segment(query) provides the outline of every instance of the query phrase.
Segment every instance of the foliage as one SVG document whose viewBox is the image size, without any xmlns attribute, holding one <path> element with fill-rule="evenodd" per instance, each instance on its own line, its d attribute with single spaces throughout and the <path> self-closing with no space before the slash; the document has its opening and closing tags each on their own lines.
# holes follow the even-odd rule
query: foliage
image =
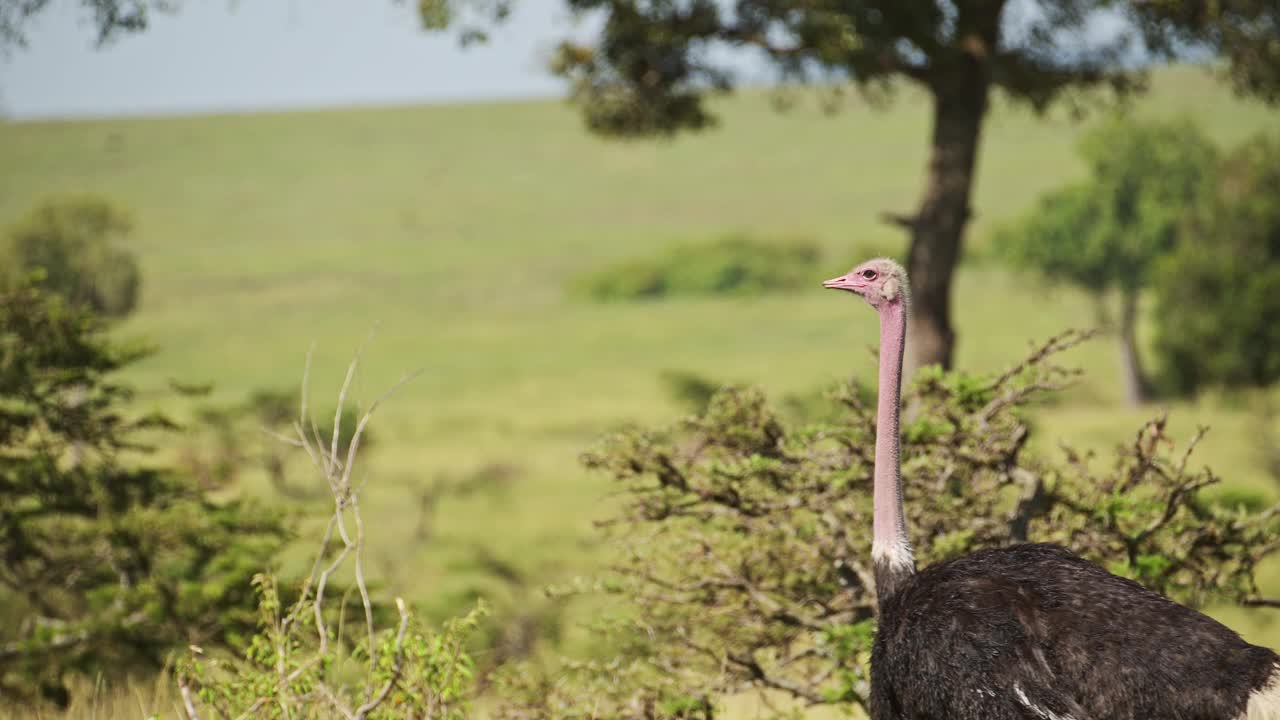
<svg viewBox="0 0 1280 720">
<path fill-rule="evenodd" d="M 611 662 L 573 663 L 556 678 L 512 680 L 513 699 L 500 718 L 699 718 L 712 716 L 714 700 L 730 693 L 764 689 L 804 704 L 866 709 L 868 659 L 875 628 L 875 597 L 869 563 L 875 405 L 854 387 L 836 394 L 842 410 L 830 420 L 790 425 L 754 389 L 730 388 L 718 393 L 705 413 L 672 428 L 618 433 L 584 459 L 612 478 L 627 499 L 623 511 L 609 524 L 622 542 L 621 559 L 593 588 L 615 597 L 616 658 Z M 903 474 L 911 537 L 924 566 L 980 548 L 1031 540 L 1064 543 L 1094 561 L 1194 607 L 1213 599 L 1258 602 L 1254 573 L 1258 562 L 1276 551 L 1277 507 L 1258 513 L 1206 503 L 1197 492 L 1219 480 L 1208 470 L 1189 470 L 1188 457 L 1199 436 L 1175 453 L 1161 418 L 1147 424 L 1108 462 L 1069 450 L 1059 462 L 1030 456 L 1025 450 L 1031 431 L 1023 412 L 1042 392 L 1062 386 L 1073 374 L 1054 364 L 1053 356 L 1084 337 L 1069 332 L 1048 342 L 1023 363 L 996 377 L 923 372 L 904 399 L 917 412 L 903 424 Z"/>
<path fill-rule="evenodd" d="M 27 699 L 40 694 L 59 703 L 66 700 L 65 682 L 73 673 L 118 675 L 136 669 L 161 667 L 172 648 L 190 643 L 227 644 L 247 636 L 253 627 L 253 598 L 248 582 L 259 565 L 272 559 L 287 535 L 276 515 L 244 502 L 211 502 L 189 478 L 162 466 L 142 464 L 150 450 L 141 442 L 153 432 L 164 433 L 173 426 L 161 416 L 130 417 L 127 410 L 134 393 L 114 377 L 146 352 L 110 344 L 102 335 L 101 320 L 35 288 L 23 286 L 0 293 L 0 508 L 0 615 L 7 620 L 0 634 L 0 691 Z"/>
<path fill-rule="evenodd" d="M 1128 400 L 1134 404 L 1145 401 L 1148 383 L 1140 364 L 1137 338 L 1139 291 L 1149 284 L 1158 260 L 1172 252 L 1181 240 L 1186 212 L 1208 194 L 1216 163 L 1216 148 L 1190 120 L 1141 123 L 1116 119 L 1090 132 L 1079 147 L 1090 169 L 1089 180 L 1045 194 L 1034 209 L 1017 222 L 998 231 L 994 241 L 997 251 L 1017 266 L 1034 271 L 1049 280 L 1070 283 L 1092 293 L 1103 316 L 1107 316 L 1107 291 L 1120 292 L 1119 332 Z"/>
<path fill-rule="evenodd" d="M 1187 234 L 1197 240 L 1187 242 L 1161 267 L 1156 284 L 1155 346 L 1163 361 L 1165 380 L 1175 391 L 1190 392 L 1209 384 L 1233 387 L 1264 386 L 1280 379 L 1280 200 L 1280 139 L 1258 137 L 1235 150 L 1221 165 L 1215 190 L 1190 219 Z"/>
<path fill-rule="evenodd" d="M 1227 60 L 1222 69 L 1238 92 L 1259 97 L 1273 104 L 1280 101 L 1280 44 L 1276 40 L 1276 30 L 1280 23 L 1280 7 L 1272 0 L 1229 0 L 1225 2 L 1202 0 L 1154 0 L 1134 4 L 1134 16 L 1148 44 L 1165 53 L 1176 53 L 1183 47 L 1198 45 L 1212 49 Z"/>
<path fill-rule="evenodd" d="M 1051 280 L 1066 282 L 1094 292 L 1118 289 L 1129 293 L 1148 284 L 1157 260 L 1176 247 L 1184 212 L 1206 195 L 1212 182 L 1217 151 L 1201 130 L 1188 119 L 1145 123 L 1115 119 L 1088 133 L 1079 148 L 1091 172 L 1087 181 L 1046 193 L 1020 221 L 1000 229 L 995 236 L 996 247 L 1017 266 L 1035 270 Z"/>
<path fill-rule="evenodd" d="M 193 658 L 182 665 L 180 681 L 193 709 L 199 704 L 210 706 L 223 718 L 355 717 L 388 720 L 407 717 L 441 720 L 461 720 L 467 716 L 475 665 L 465 646 L 485 613 L 483 605 L 435 630 L 426 628 L 417 620 L 409 617 L 401 600 L 399 606 L 404 615 L 400 627 L 387 629 L 375 635 L 372 660 L 367 645 L 343 646 L 331 625 L 318 632 L 315 617 L 334 612 L 323 607 L 323 599 L 306 593 L 295 604 L 283 605 L 274 578 L 260 574 L 253 582 L 259 594 L 259 628 L 242 659 L 206 658 L 204 649 L 197 649 Z"/>
<path fill-rule="evenodd" d="M 118 246 L 118 241 L 128 235 L 133 225 L 126 213 L 101 198 L 82 196 L 50 199 L 37 206 L 22 220 L 8 229 L 0 255 L 4 269 L 0 277 L 0 284 L 14 285 L 24 282 L 34 271 L 40 274 L 40 285 L 47 290 L 62 295 L 73 305 L 87 307 L 105 316 L 116 317 L 127 315 L 136 305 L 140 283 L 140 273 L 132 254 Z"/>
<path fill-rule="evenodd" d="M 710 243 L 678 245 L 650 260 L 632 260 L 577 277 L 571 290 L 578 295 L 601 301 L 646 299 L 677 295 L 751 295 L 796 289 L 812 284 L 820 254 L 816 245 L 808 241 L 769 242 L 742 235 L 730 235 Z"/>
<path fill-rule="evenodd" d="M 750 0 L 729 7 L 705 0 L 689 3 L 634 3 L 621 0 L 565 0 L 579 15 L 595 14 L 603 20 L 594 43 L 563 42 L 552 64 L 553 71 L 570 79 L 588 126 L 594 131 L 618 135 L 662 134 L 707 128 L 717 121 L 705 105 L 705 97 L 732 89 L 737 79 L 718 50 L 733 48 L 755 51 L 785 79 L 823 78 L 851 82 L 875 99 L 892 92 L 891 80 L 901 77 L 954 100 L 968 62 L 982 65 L 992 87 L 1041 111 L 1060 99 L 1081 110 L 1089 98 L 1079 91 L 1103 87 L 1121 96 L 1145 89 L 1145 70 L 1128 60 L 1136 47 L 1161 60 L 1182 57 L 1190 46 L 1210 51 L 1227 60 L 1224 69 L 1239 92 L 1275 102 L 1280 96 L 1275 28 L 1280 22 L 1280 8 L 1268 0 L 1120 2 L 1089 0 L 1025 5 L 1003 2 L 874 1 L 851 4 Z M 510 13 L 510 1 L 425 0 L 418 5 L 422 26 L 430 31 L 448 28 L 453 18 L 468 14 L 499 21 Z M 818 84 L 830 105 L 838 104 L 843 93 L 838 85 Z M 464 42 L 484 37 L 471 20 L 460 24 Z M 1122 22 L 1108 22 L 1109 34 L 1090 32 L 1101 19 L 1118 17 Z"/>
<path fill-rule="evenodd" d="M 291 440 L 314 463 L 334 503 L 312 570 L 292 604 L 282 602 L 275 578 L 259 574 L 253 581 L 258 593 L 259 627 L 241 658 L 210 656 L 197 646 L 178 669 L 179 684 L 189 717 L 199 717 L 198 705 L 208 706 L 224 718 L 260 718 L 329 717 L 356 720 L 411 717 L 438 720 L 462 720 L 469 709 L 475 666 L 465 646 L 485 613 L 483 605 L 433 631 L 412 618 L 403 600 L 396 597 L 399 627 L 376 630 L 377 614 L 365 575 L 365 536 L 359 496 L 363 483 L 353 483 L 353 473 L 368 423 L 382 401 L 412 377 L 408 376 L 377 400 L 361 415 L 351 415 L 350 427 L 337 426 L 326 439 L 309 418 L 307 391 L 308 365 Z M 331 581 L 336 573 L 353 568 L 364 628 L 363 638 L 343 637 L 348 592 L 335 591 Z M 357 353 L 339 393 L 335 418 L 345 417 L 347 395 L 361 357 Z M 279 406 L 262 395 L 266 407 Z M 332 603 L 334 594 L 342 598 L 335 608 Z"/>
<path fill-rule="evenodd" d="M 90 14 L 96 31 L 97 43 L 101 46 L 123 33 L 143 31 L 147 26 L 151 9 L 164 11 L 173 8 L 180 0 L 79 0 L 84 13 Z M 12 46 L 25 47 L 26 42 L 25 25 L 50 5 L 50 0 L 2 0 L 0 4 L 0 53 Z"/>
<path fill-rule="evenodd" d="M 884 96 L 893 78 L 905 78 L 937 92 L 956 87 L 964 61 L 975 59 L 987 66 L 991 83 L 1012 97 L 1042 108 L 1071 87 L 1107 85 L 1124 92 L 1136 88 L 1135 75 L 1117 63 L 1130 36 L 1096 44 L 1087 53 L 1066 45 L 1109 3 L 1088 0 L 1046 5 L 1033 16 L 1006 18 L 1005 3 L 958 3 L 950 9 L 931 1 L 816 4 L 754 0 L 728 7 L 705 1 L 684 4 L 623 2 L 619 0 L 569 0 L 574 11 L 600 13 L 604 21 L 594 45 L 564 42 L 553 64 L 553 70 L 572 81 L 574 98 L 582 105 L 588 127 L 602 133 L 628 135 L 662 133 L 705 128 L 716 121 L 703 103 L 707 95 L 733 88 L 734 74 L 715 59 L 714 48 L 727 46 L 756 50 L 785 78 L 804 79 L 814 75 L 838 81 L 853 81 L 862 90 Z M 984 52 L 987 42 L 1000 52 Z"/>
</svg>

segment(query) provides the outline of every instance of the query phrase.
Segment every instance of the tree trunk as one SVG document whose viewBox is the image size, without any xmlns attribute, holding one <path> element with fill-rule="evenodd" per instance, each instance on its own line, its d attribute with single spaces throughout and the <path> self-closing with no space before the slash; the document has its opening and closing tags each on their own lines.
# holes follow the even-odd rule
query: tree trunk
<svg viewBox="0 0 1280 720">
<path fill-rule="evenodd" d="M 1122 380 L 1127 404 L 1133 408 L 1147 401 L 1149 394 L 1149 388 L 1141 364 L 1136 335 L 1138 316 L 1138 291 L 1125 289 L 1121 291 L 1121 306 L 1119 332 Z"/>
<path fill-rule="evenodd" d="M 933 132 L 924 194 L 917 214 L 906 222 L 911 228 L 911 243 L 907 262 L 912 291 L 912 312 L 907 345 L 906 377 L 910 378 L 919 367 L 937 363 L 947 369 L 951 368 L 955 336 L 951 323 L 950 298 L 953 275 L 960 255 L 964 230 L 970 216 L 970 198 L 981 129 L 987 107 L 990 83 L 984 56 L 970 53 L 931 82 L 933 97 Z"/>
</svg>

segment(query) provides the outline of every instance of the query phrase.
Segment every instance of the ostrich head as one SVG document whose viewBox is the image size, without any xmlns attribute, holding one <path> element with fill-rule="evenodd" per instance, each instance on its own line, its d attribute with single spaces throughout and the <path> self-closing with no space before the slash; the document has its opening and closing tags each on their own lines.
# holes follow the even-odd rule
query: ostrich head
<svg viewBox="0 0 1280 720">
<path fill-rule="evenodd" d="M 879 309 L 888 304 L 907 302 L 908 284 L 905 270 L 897 263 L 887 258 L 877 258 L 860 264 L 844 275 L 824 282 L 823 287 L 831 289 L 845 290 L 861 296 L 874 308 Z"/>
</svg>

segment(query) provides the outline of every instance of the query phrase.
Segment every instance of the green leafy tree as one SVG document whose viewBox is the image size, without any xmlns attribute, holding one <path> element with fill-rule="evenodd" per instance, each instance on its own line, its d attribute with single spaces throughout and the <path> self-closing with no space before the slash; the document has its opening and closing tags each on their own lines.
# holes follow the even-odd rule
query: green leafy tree
<svg viewBox="0 0 1280 720">
<path fill-rule="evenodd" d="M 1280 380 L 1280 191 L 1280 139 L 1258 137 L 1236 149 L 1222 162 L 1212 194 L 1192 216 L 1186 229 L 1188 240 L 1161 266 L 1156 279 L 1155 347 L 1163 363 L 1165 380 L 1175 392 L 1192 392 L 1206 385 L 1233 387 L 1265 386 Z"/>
<path fill-rule="evenodd" d="M 669 427 L 626 431 L 610 436 L 585 461 L 612 481 L 625 499 L 620 513 L 606 524 L 620 548 L 614 569 L 590 585 L 561 589 L 564 593 L 599 592 L 611 598 L 600 628 L 614 653 L 596 661 L 571 661 L 548 677 L 521 666 L 508 669 L 499 717 L 511 720 L 563 718 L 708 720 L 722 715 L 716 704 L 727 695 L 760 690 L 804 705 L 867 709 L 868 665 L 876 623 L 876 601 L 870 563 L 875 402 L 862 387 L 844 387 L 822 419 L 788 419 L 751 388 L 729 388 L 716 395 L 704 413 Z M 1029 359 L 992 378 L 923 371 L 903 398 L 918 411 L 903 427 L 903 482 L 911 541 L 923 566 L 983 548 L 1033 540 L 1062 543 L 1111 570 L 1194 607 L 1216 599 L 1266 605 L 1277 601 L 1259 596 L 1255 573 L 1258 563 L 1276 552 L 1280 519 L 1258 497 L 1230 505 L 1213 503 L 1200 491 L 1218 482 L 1218 477 L 1187 462 L 1199 433 L 1175 453 L 1163 418 L 1147 423 L 1107 461 L 1068 449 L 1056 457 L 1037 457 L 1026 450 L 1033 433 L 1025 409 L 1075 374 L 1057 365 L 1054 357 L 1083 338 L 1070 332 L 1036 349 Z"/>
<path fill-rule="evenodd" d="M 1119 296 L 1118 334 L 1126 400 L 1135 405 L 1147 399 L 1149 386 L 1139 354 L 1137 334 L 1140 292 L 1150 284 L 1158 260 L 1173 251 L 1178 244 L 1187 210 L 1209 193 L 1217 155 L 1212 143 L 1189 121 L 1144 124 L 1115 120 L 1086 135 L 1080 149 L 1091 171 L 1088 180 L 1046 194 L 1022 220 L 998 231 L 995 241 L 999 250 L 1016 265 L 1036 271 L 1051 281 L 1066 282 L 1088 291 L 1097 301 L 1102 315 L 1107 316 L 1108 295 L 1113 292 Z"/>
<path fill-rule="evenodd" d="M 172 650 L 191 643 L 217 645 L 246 637 L 254 630 L 254 598 L 249 579 L 281 548 L 287 533 L 276 515 L 243 502 L 213 502 L 188 478 L 147 461 L 149 450 L 143 441 L 173 427 L 162 416 L 130 416 L 131 391 L 114 376 L 146 353 L 113 345 L 103 337 L 101 318 L 33 287 L 23 286 L 0 293 L 0 619 L 0 692 L 6 696 L 67 701 L 65 680 L 73 673 L 114 675 L 163 666 Z"/>
<path fill-rule="evenodd" d="M 40 286 L 62 296 L 74 305 L 86 307 L 105 316 L 116 317 L 127 315 L 136 305 L 140 283 L 140 273 L 133 255 L 117 245 L 130 232 L 133 224 L 127 214 L 103 199 L 89 196 L 50 199 L 37 206 L 23 219 L 8 229 L 0 254 L 4 269 L 0 281 L 10 286 L 27 282 L 32 272 L 40 272 Z"/>
</svg>

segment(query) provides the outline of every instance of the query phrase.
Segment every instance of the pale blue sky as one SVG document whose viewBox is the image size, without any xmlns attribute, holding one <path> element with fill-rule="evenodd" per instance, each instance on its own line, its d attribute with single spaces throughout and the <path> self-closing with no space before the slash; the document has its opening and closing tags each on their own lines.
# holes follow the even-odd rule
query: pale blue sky
<svg viewBox="0 0 1280 720">
<path fill-rule="evenodd" d="M 560 0 L 519 0 L 513 19 L 495 31 L 492 44 L 460 50 L 453 35 L 424 33 L 418 26 L 414 3 L 370 0 L 187 0 L 178 15 L 156 14 L 149 32 L 122 37 L 104 49 L 95 49 L 93 30 L 73 0 L 53 0 L 50 9 L 31 24 L 28 47 L 0 60 L 0 102 L 9 118 L 158 113 L 551 96 L 563 94 L 563 83 L 545 71 L 546 59 L 557 41 L 573 30 L 572 20 Z"/>
</svg>

